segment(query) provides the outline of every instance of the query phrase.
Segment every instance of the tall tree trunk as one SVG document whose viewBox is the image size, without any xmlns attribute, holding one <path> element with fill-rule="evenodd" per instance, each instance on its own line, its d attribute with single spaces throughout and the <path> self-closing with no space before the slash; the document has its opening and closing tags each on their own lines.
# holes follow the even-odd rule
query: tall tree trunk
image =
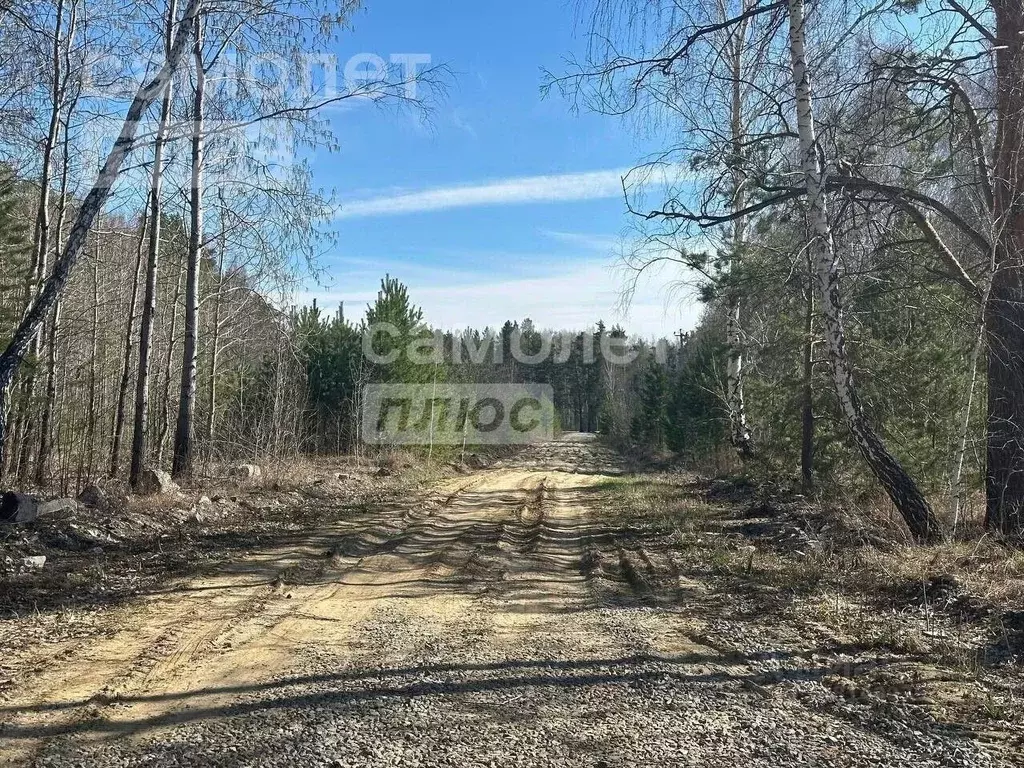
<svg viewBox="0 0 1024 768">
<path fill-rule="evenodd" d="M 730 420 L 730 436 L 732 444 L 742 458 L 749 458 L 753 451 L 752 440 L 747 421 L 743 383 L 743 350 L 741 316 L 742 298 L 740 289 L 736 282 L 736 272 L 741 260 L 745 242 L 746 224 L 743 217 L 739 216 L 733 220 L 731 251 L 728 264 L 727 307 L 727 404 Z M 748 23 L 741 22 L 727 44 L 731 68 L 731 86 L 730 125 L 732 152 L 732 197 L 731 206 L 734 213 L 745 208 L 745 181 L 742 169 L 743 145 L 743 116 L 744 108 L 742 87 L 744 75 L 743 61 Z"/>
<path fill-rule="evenodd" d="M 205 91 L 205 74 L 203 58 L 203 31 L 201 18 L 196 22 L 193 52 L 196 74 L 193 116 L 193 134 L 192 138 L 190 208 L 191 217 L 188 250 L 188 260 L 185 299 L 185 333 L 178 415 L 171 473 L 177 478 L 190 473 L 192 468 L 193 432 L 197 379 L 199 320 L 199 272 L 203 239 L 203 183 L 202 174 L 203 152 L 203 114 Z"/>
<path fill-rule="evenodd" d="M 985 317 L 991 283 L 990 280 L 984 290 L 982 305 L 975 328 L 975 339 L 969 359 L 969 381 L 959 425 L 959 432 L 956 441 L 950 475 L 951 512 L 952 516 L 952 535 L 956 534 L 958 528 L 964 501 L 963 469 L 970 432 L 971 416 L 973 411 L 978 378 L 978 366 L 985 343 Z"/>
<path fill-rule="evenodd" d="M 808 257 L 808 267 L 805 301 L 804 339 L 802 383 L 801 443 L 801 475 L 803 488 L 810 491 L 814 485 L 814 444 L 815 430 L 813 374 L 815 341 L 814 336 L 814 316 L 816 311 L 814 297 L 814 274 L 812 266 Z"/>
<path fill-rule="evenodd" d="M 59 360 L 60 371 L 58 377 L 61 382 L 59 389 L 59 399 L 56 405 L 57 414 L 53 444 L 60 445 L 63 440 L 68 388 L 67 383 L 68 379 L 67 370 L 67 355 Z M 69 451 L 63 451 L 63 463 L 58 463 L 56 469 L 57 477 L 51 479 L 51 483 L 56 486 L 58 484 L 53 480 L 58 480 L 62 495 L 67 495 L 68 477 L 67 471 Z M 55 306 L 61 302 L 58 301 Z"/>
<path fill-rule="evenodd" d="M 1019 0 L 992 0 L 991 5 L 996 19 L 996 98 L 997 126 L 994 171 L 994 197 L 993 212 L 997 235 L 996 260 L 986 312 L 986 328 L 988 340 L 988 370 L 986 508 L 986 526 L 1010 535 L 1024 533 L 1024 274 L 1024 202 L 1021 198 L 1024 191 L 1024 4 Z"/>
<path fill-rule="evenodd" d="M 138 370 L 136 384 L 135 407 L 129 479 L 133 488 L 138 485 L 146 458 L 149 409 L 149 380 L 153 330 L 156 314 L 161 225 L 161 189 L 164 166 L 164 154 L 173 95 L 173 82 L 169 78 L 164 91 L 160 119 L 155 140 L 154 157 L 149 196 L 149 243 L 145 290 L 141 316 Z M 165 48 L 170 52 L 177 0 L 168 0 Z M 179 43 L 182 31 L 181 25 L 174 40 L 175 46 Z M 191 0 L 190 10 L 199 1 Z"/>
<path fill-rule="evenodd" d="M 102 210 L 119 175 L 125 159 L 133 147 L 138 127 L 145 113 L 156 98 L 164 92 L 178 66 L 186 44 L 191 35 L 193 21 L 204 0 L 189 0 L 189 5 L 174 35 L 174 41 L 164 62 L 154 78 L 139 88 L 128 109 L 118 137 L 103 164 L 96 180 L 82 202 L 61 257 L 55 261 L 54 269 L 13 334 L 5 350 L 0 356 L 0 465 L 3 461 L 6 445 L 10 385 L 42 323 L 65 288 L 84 247 L 86 239 L 96 218 Z"/>
<path fill-rule="evenodd" d="M 64 82 L 62 48 L 64 21 L 64 1 L 56 0 L 52 46 L 52 78 L 50 92 L 51 103 L 47 134 L 43 141 L 39 192 L 34 231 L 31 265 L 25 287 L 25 306 L 26 312 L 46 277 L 50 235 L 50 202 L 53 160 L 57 147 L 63 104 Z M 29 474 L 32 442 L 35 429 L 35 402 L 36 366 L 30 366 L 25 372 L 20 385 L 19 412 L 14 431 L 14 444 L 19 447 L 15 471 L 19 484 L 24 484 Z M 41 336 L 45 334 L 44 330 L 32 337 L 30 344 L 31 355 L 37 363 L 42 351 Z"/>
<path fill-rule="evenodd" d="M 162 466 L 170 420 L 170 402 L 171 384 L 173 377 L 173 366 L 177 329 L 177 308 L 180 300 L 183 271 L 181 263 L 179 264 L 175 288 L 171 303 L 171 319 L 168 334 L 162 381 L 163 385 L 162 394 L 160 400 L 160 420 L 156 439 L 155 462 L 157 466 Z"/>
<path fill-rule="evenodd" d="M 219 360 L 219 322 L 220 309 L 218 305 L 214 309 L 215 315 L 210 342 L 210 353 L 208 387 L 208 399 L 209 407 L 204 437 L 208 445 L 207 452 L 211 447 L 216 434 L 217 384 L 217 379 Z"/>
<path fill-rule="evenodd" d="M 98 258 L 98 240 L 97 242 L 97 257 L 92 264 L 93 288 L 91 350 L 89 368 L 89 389 L 88 408 L 86 424 L 86 480 L 92 480 L 95 463 L 95 442 L 97 418 L 97 367 L 99 351 L 99 280 L 97 264 Z M 78 484 L 81 485 L 81 477 Z"/>
<path fill-rule="evenodd" d="M 144 247 L 147 233 L 148 203 L 141 217 L 133 281 L 128 310 L 121 367 L 117 395 L 117 401 L 112 431 L 112 443 L 109 470 L 109 475 L 112 479 L 117 476 L 120 468 L 120 454 L 124 428 L 125 414 L 134 346 L 135 330 L 134 326 L 137 309 L 142 270 Z"/>
<path fill-rule="evenodd" d="M 43 487 L 47 478 L 49 456 L 53 445 L 52 432 L 53 415 L 56 404 L 56 381 L 59 352 L 58 345 L 62 301 L 58 300 L 54 305 L 50 322 L 47 361 L 47 370 L 45 396 L 40 424 L 40 437 L 35 469 L 35 481 L 37 486 Z M 70 134 L 68 127 L 72 105 L 69 109 L 68 121 L 64 124 L 62 150 L 62 163 L 60 189 L 56 230 L 58 243 L 62 240 L 67 211 L 70 153 Z M 69 67 L 69 53 L 65 47 L 65 67 Z"/>
<path fill-rule="evenodd" d="M 56 399 L 56 382 L 58 359 L 58 345 L 61 311 L 61 303 L 59 299 L 54 305 L 50 322 L 48 347 L 45 404 L 40 423 L 40 440 L 35 469 L 35 482 L 37 486 L 44 486 L 47 475 L 47 468 L 51 447 L 52 419 L 53 410 Z"/>
<path fill-rule="evenodd" d="M 208 408 L 205 438 L 207 445 L 206 452 L 208 456 L 215 436 L 217 401 L 217 378 L 219 359 L 220 328 L 222 307 L 221 300 L 221 294 L 224 284 L 224 260 L 226 249 L 226 233 L 223 229 L 223 222 L 222 228 L 220 248 L 218 256 L 216 284 L 211 328 L 209 374 L 208 381 Z M 220 208 L 223 213 L 223 193 L 219 189 L 218 194 L 221 200 Z"/>
<path fill-rule="evenodd" d="M 902 516 L 915 540 L 930 541 L 940 537 L 940 529 L 928 502 L 897 459 L 890 453 L 867 421 L 855 387 L 852 369 L 847 355 L 838 268 L 826 207 L 824 178 L 818 154 L 812 92 L 806 57 L 804 0 L 789 0 L 789 38 L 802 170 L 807 192 L 807 215 L 810 238 L 808 252 L 814 266 L 824 328 L 838 401 L 853 436 L 864 458 Z"/>
</svg>

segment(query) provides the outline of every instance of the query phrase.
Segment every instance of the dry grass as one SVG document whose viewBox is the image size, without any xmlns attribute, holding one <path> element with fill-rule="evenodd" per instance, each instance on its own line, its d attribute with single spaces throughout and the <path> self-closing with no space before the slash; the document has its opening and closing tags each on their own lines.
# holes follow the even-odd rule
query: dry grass
<svg viewBox="0 0 1024 768">
<path fill-rule="evenodd" d="M 711 642 L 739 650 L 746 640 L 853 663 L 853 670 L 822 677 L 822 683 L 848 698 L 900 699 L 922 706 L 939 721 L 997 731 L 1010 743 L 1022 738 L 1018 719 L 1024 682 L 1024 553 L 988 536 L 927 546 L 905 544 L 899 528 L 871 509 L 819 505 L 802 497 L 765 498 L 751 488 L 702 484 L 685 475 L 666 473 L 614 479 L 602 485 L 600 506 L 610 523 L 643 533 L 647 547 L 670 548 L 684 578 L 698 581 L 711 596 L 698 605 L 703 618 L 719 628 Z"/>
<path fill-rule="evenodd" d="M 232 468 L 244 462 L 237 462 L 212 465 L 204 475 L 197 476 L 186 488 L 198 494 L 222 492 L 227 493 L 235 489 L 254 491 L 291 492 L 300 491 L 327 483 L 344 482 L 355 478 L 400 476 L 411 483 L 428 482 L 442 473 L 444 463 L 440 455 L 428 462 L 426 455 L 413 448 L 384 447 L 358 455 L 316 456 L 299 456 L 269 459 L 256 463 L 260 470 L 259 477 L 241 478 L 232 476 Z"/>
</svg>

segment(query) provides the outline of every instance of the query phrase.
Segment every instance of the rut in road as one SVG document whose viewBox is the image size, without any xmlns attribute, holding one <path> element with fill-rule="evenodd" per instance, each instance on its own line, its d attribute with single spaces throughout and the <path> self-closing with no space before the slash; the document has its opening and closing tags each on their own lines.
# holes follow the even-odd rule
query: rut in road
<svg viewBox="0 0 1024 768">
<path fill-rule="evenodd" d="M 194 719 L 196 711 L 230 707 L 236 693 L 259 689 L 288 671 L 301 672 L 308 656 L 320 658 L 360 643 L 352 634 L 371 613 L 386 613 L 398 600 L 422 603 L 416 611 L 435 620 L 468 610 L 468 596 L 491 590 L 510 573 L 523 592 L 535 592 L 527 563 L 539 564 L 552 547 L 541 541 L 545 526 L 546 473 L 501 468 L 446 485 L 427 501 L 394 512 L 390 526 L 353 531 L 329 530 L 311 535 L 303 546 L 268 550 L 133 608 L 131 622 L 113 636 L 72 651 L 60 660 L 58 669 L 32 682 L 31 698 L 6 702 L 4 714 L 26 713 L 4 724 L 7 742 L 24 750 L 37 747 L 39 739 L 65 735 L 110 737 L 141 733 L 152 726 Z M 551 563 L 558 567 L 578 561 L 578 554 L 559 552 Z M 579 547 L 571 534 L 554 547 Z M 278 571 L 270 585 L 266 584 L 267 569 Z"/>
<path fill-rule="evenodd" d="M 824 706 L 819 685 L 800 696 L 775 696 L 754 682 L 773 661 L 725 654 L 700 642 L 700 620 L 674 603 L 650 598 L 651 582 L 672 582 L 669 592 L 696 605 L 708 598 L 700 583 L 680 583 L 670 560 L 631 547 L 628 532 L 609 527 L 596 505 L 602 485 L 622 470 L 614 456 L 585 436 L 569 436 L 499 466 L 448 482 L 402 508 L 378 512 L 311 534 L 300 544 L 260 552 L 125 611 L 121 626 L 108 637 L 70 650 L 20 698 L 3 703 L 3 734 L 8 757 L 64 765 L 572 765 L 786 765 L 799 763 L 849 765 L 993 765 L 967 739 L 911 739 L 864 726 Z"/>
</svg>

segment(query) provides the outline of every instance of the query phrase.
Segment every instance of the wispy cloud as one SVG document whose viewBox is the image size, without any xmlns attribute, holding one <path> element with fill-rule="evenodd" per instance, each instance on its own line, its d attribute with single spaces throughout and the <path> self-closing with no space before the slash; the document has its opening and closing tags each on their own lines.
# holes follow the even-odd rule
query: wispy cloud
<svg viewBox="0 0 1024 768">
<path fill-rule="evenodd" d="M 623 238 L 619 235 L 567 232 L 550 230 L 540 230 L 541 234 L 555 241 L 581 250 L 611 255 L 620 252 L 623 246 Z"/>
<path fill-rule="evenodd" d="M 622 178 L 629 173 L 629 167 L 576 173 L 516 177 L 494 180 L 482 183 L 445 186 L 415 191 L 397 193 L 342 203 L 337 218 L 350 218 L 407 214 L 471 207 L 536 203 L 551 203 L 613 198 L 622 195 Z"/>
</svg>

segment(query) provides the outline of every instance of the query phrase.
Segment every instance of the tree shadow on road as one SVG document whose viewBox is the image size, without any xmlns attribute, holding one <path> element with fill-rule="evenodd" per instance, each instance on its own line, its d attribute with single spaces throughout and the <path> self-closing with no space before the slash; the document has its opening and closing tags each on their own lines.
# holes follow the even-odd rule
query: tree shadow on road
<svg viewBox="0 0 1024 768">
<path fill-rule="evenodd" d="M 645 655 L 577 660 L 551 658 L 516 659 L 487 663 L 425 664 L 405 667 L 353 669 L 338 673 L 291 676 L 254 684 L 204 688 L 179 692 L 42 704 L 29 707 L 0 707 L 3 738 L 15 740 L 38 740 L 70 735 L 118 735 L 137 734 L 165 726 L 234 717 L 275 709 L 317 707 L 350 708 L 386 701 L 404 701 L 424 697 L 452 697 L 481 692 L 552 687 L 570 689 L 602 685 L 671 681 L 683 685 L 711 685 L 739 690 L 774 682 L 819 679 L 830 672 L 830 668 L 800 664 L 769 680 L 763 675 L 735 671 L 746 659 L 739 656 L 724 657 L 716 652 L 669 656 Z M 98 703 L 112 707 L 112 716 L 86 717 L 89 707 Z M 28 723 L 10 719 L 14 715 L 47 714 L 49 721 Z M 779 651 L 776 658 L 801 662 L 814 655 Z M 145 714 L 139 717 L 122 717 L 138 706 Z"/>
</svg>

